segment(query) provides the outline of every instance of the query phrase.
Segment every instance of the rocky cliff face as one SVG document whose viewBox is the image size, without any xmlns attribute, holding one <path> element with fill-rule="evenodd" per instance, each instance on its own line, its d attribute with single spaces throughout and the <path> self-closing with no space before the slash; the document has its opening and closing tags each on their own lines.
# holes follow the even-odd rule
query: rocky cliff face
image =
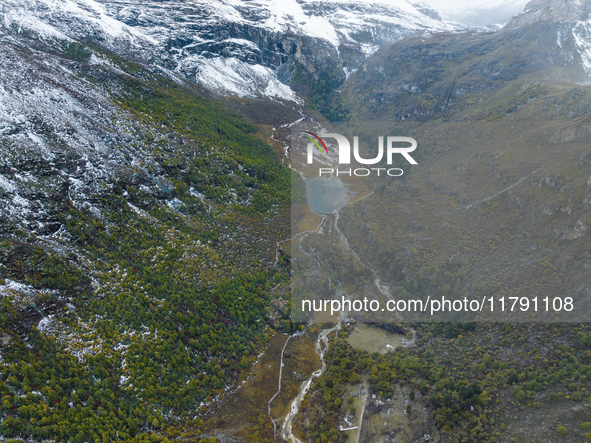
<svg viewBox="0 0 591 443">
<path fill-rule="evenodd" d="M 540 39 L 550 46 L 550 59 L 562 68 L 568 66 L 567 70 L 571 72 L 566 77 L 577 82 L 588 83 L 591 78 L 591 2 L 574 0 L 533 0 L 527 4 L 524 12 L 514 17 L 506 27 L 507 32 L 522 30 L 527 33 L 530 28 L 540 33 Z"/>
<path fill-rule="evenodd" d="M 533 24 L 539 22 L 554 22 L 558 21 L 572 23 L 582 20 L 588 20 L 588 15 L 591 5 L 585 0 L 581 1 L 577 0 L 533 0 L 526 4 L 525 10 L 520 14 L 516 15 L 510 22 L 507 27 L 513 29 Z"/>
<path fill-rule="evenodd" d="M 123 56 L 131 56 L 167 70 L 176 72 L 213 90 L 234 93 L 240 96 L 267 96 L 299 101 L 293 90 L 301 80 L 297 73 L 301 71 L 317 80 L 321 72 L 327 72 L 340 83 L 369 55 L 381 47 L 418 32 L 454 30 L 456 26 L 444 23 L 434 11 L 424 4 L 401 2 L 396 5 L 361 1 L 280 1 L 276 0 L 244 2 L 232 0 L 181 2 L 177 0 L 148 2 L 76 0 L 57 2 L 46 0 L 3 0 L 2 5 L 4 27 L 39 33 L 48 38 L 66 39 L 73 38 L 101 45 Z"/>
<path fill-rule="evenodd" d="M 360 109 L 369 110 L 368 119 L 388 109 L 387 115 L 395 115 L 397 119 L 420 118 L 425 119 L 441 116 L 448 118 L 464 118 L 478 106 L 479 100 L 489 103 L 494 96 L 499 107 L 507 106 L 501 113 L 511 113 L 525 103 L 515 91 L 509 92 L 508 85 L 517 82 L 536 81 L 587 84 L 591 81 L 591 22 L 585 19 L 589 3 L 548 1 L 530 3 L 526 11 L 512 20 L 505 28 L 493 33 L 473 33 L 412 36 L 392 46 L 381 49 L 365 61 L 362 68 L 342 87 L 343 95 L 360 104 Z"/>
</svg>

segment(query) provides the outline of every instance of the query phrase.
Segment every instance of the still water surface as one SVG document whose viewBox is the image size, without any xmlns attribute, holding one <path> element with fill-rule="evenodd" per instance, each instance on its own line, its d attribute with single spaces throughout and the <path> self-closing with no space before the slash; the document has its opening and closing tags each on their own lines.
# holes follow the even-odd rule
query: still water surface
<svg viewBox="0 0 591 443">
<path fill-rule="evenodd" d="M 350 187 L 338 178 L 326 178 L 316 177 L 312 179 L 305 179 L 307 201 L 312 213 L 329 213 L 342 207 L 347 204 L 354 193 L 347 188 Z"/>
</svg>

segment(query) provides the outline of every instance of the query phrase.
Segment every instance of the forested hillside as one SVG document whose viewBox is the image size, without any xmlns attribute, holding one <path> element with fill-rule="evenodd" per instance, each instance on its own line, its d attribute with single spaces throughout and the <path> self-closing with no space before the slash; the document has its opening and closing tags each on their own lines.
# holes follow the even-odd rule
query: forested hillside
<svg viewBox="0 0 591 443">
<path fill-rule="evenodd" d="M 290 201 L 288 169 L 282 166 L 273 149 L 253 136 L 256 127 L 230 112 L 205 93 L 169 73 L 165 76 L 92 45 L 40 36 L 22 29 L 2 34 L 2 131 L 0 139 L 1 176 L 0 307 L 0 356 L 1 434 L 8 438 L 66 441 L 156 440 L 200 433 L 202 416 L 213 409 L 223 394 L 241 380 L 273 332 L 267 312 L 271 287 L 287 277 L 276 261 L 276 243 L 289 235 L 285 214 Z"/>
</svg>

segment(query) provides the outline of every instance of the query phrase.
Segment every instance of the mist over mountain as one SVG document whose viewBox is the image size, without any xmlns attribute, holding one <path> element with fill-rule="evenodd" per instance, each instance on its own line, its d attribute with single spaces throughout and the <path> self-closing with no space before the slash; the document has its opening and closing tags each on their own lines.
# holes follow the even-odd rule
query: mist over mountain
<svg viewBox="0 0 591 443">
<path fill-rule="evenodd" d="M 465 26 L 487 26 L 500 27 L 504 25 L 514 16 L 522 12 L 528 0 L 521 0 L 517 1 L 507 0 L 486 0 L 477 2 L 462 0 L 457 1 L 439 0 L 430 0 L 433 6 L 440 14 L 444 20 L 455 23 L 459 23 Z"/>
</svg>

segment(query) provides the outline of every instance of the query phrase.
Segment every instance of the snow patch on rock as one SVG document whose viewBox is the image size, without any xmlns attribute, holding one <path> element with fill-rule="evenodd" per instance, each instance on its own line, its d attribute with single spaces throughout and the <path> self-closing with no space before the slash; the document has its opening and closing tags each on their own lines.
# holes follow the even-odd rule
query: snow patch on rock
<svg viewBox="0 0 591 443">
<path fill-rule="evenodd" d="M 573 29 L 573 35 L 577 49 L 580 55 L 583 66 L 587 74 L 591 75 L 591 21 L 584 22 L 580 20 Z"/>
<path fill-rule="evenodd" d="M 206 87 L 219 93 L 231 93 L 243 97 L 257 97 L 261 90 L 265 96 L 303 103 L 291 89 L 290 87 L 279 82 L 276 78 L 272 69 L 259 65 L 252 65 L 232 57 L 228 58 L 221 57 L 210 59 L 199 56 L 192 61 L 199 66 L 196 76 L 196 81 L 202 84 Z"/>
</svg>

